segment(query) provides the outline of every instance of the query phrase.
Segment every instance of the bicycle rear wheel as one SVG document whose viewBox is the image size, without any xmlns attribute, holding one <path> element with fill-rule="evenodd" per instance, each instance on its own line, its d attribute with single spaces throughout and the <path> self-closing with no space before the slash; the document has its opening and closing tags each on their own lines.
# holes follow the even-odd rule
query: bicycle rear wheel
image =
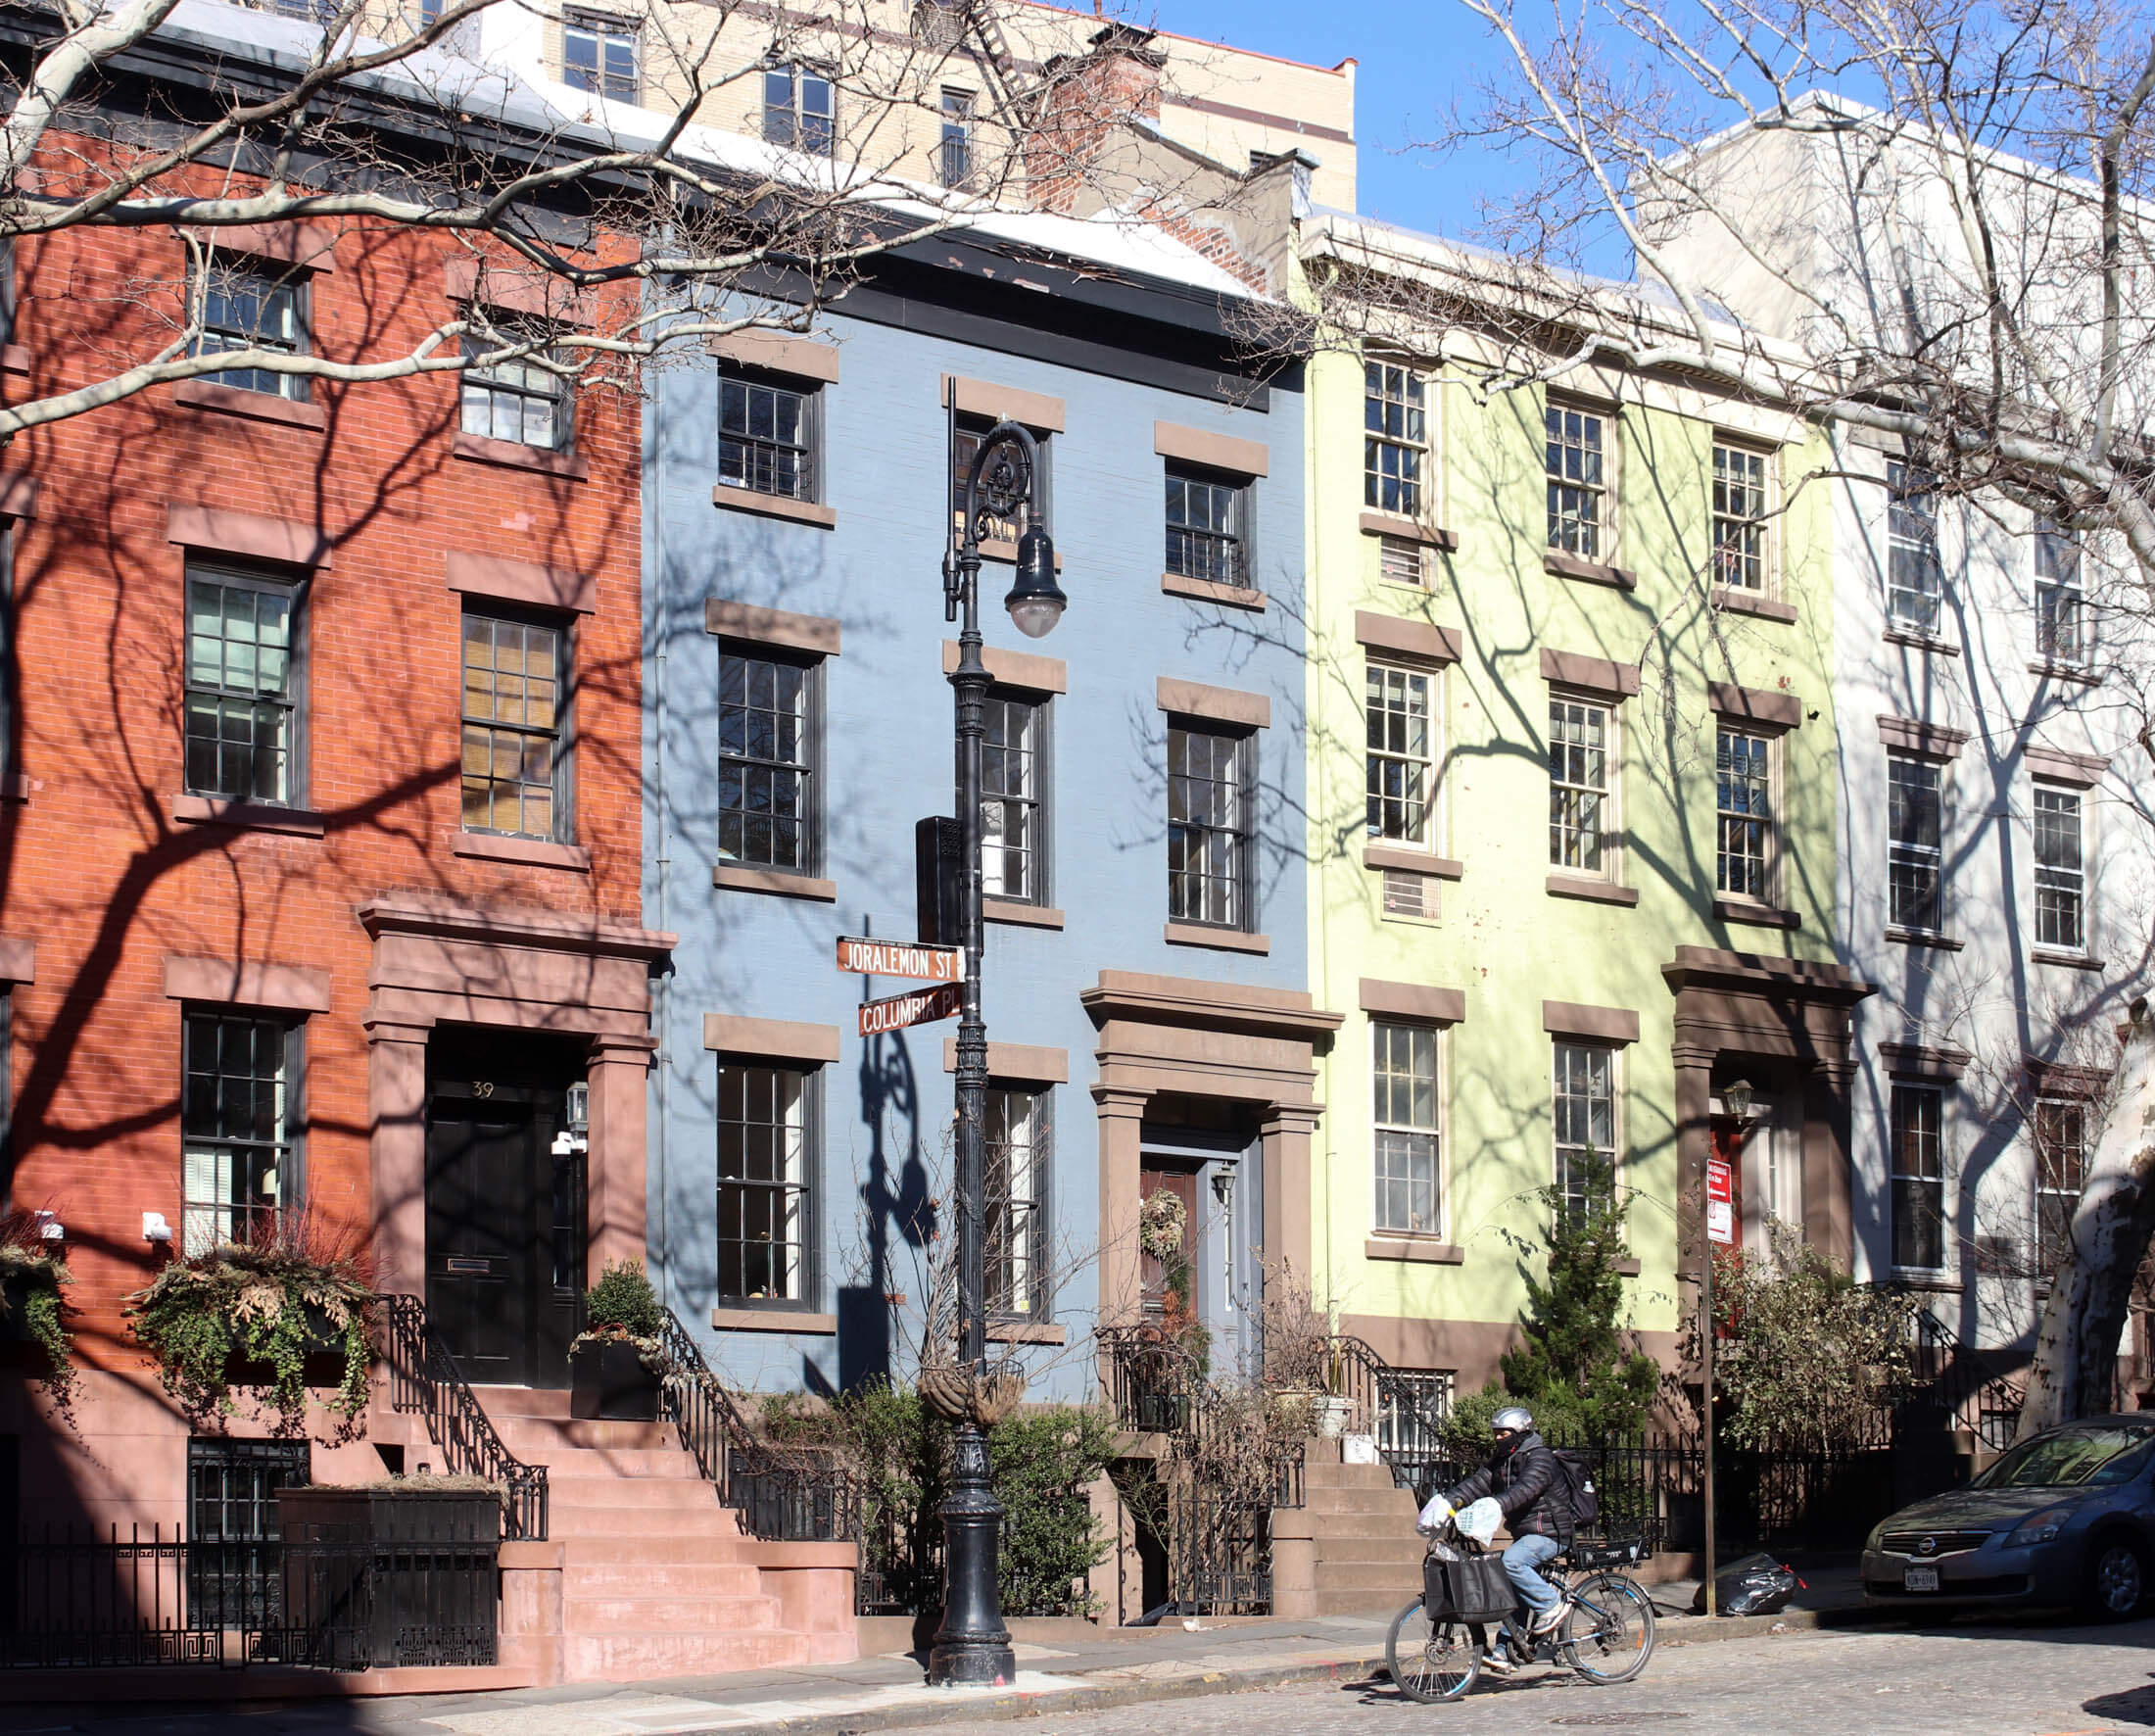
<svg viewBox="0 0 2155 1736">
<path fill-rule="evenodd" d="M 1425 1704 L 1448 1702 L 1461 1697 L 1473 1686 L 1480 1669 L 1482 1646 L 1466 1625 L 1445 1619 L 1431 1620 L 1418 1597 L 1395 1616 L 1387 1637 L 1387 1661 L 1391 1675 L 1405 1698 Z"/>
<path fill-rule="evenodd" d="M 1559 1645 L 1569 1665 L 1587 1681 L 1604 1686 L 1633 1679 L 1647 1666 L 1655 1643 L 1655 1616 L 1650 1597 L 1629 1578 L 1613 1574 L 1595 1574 L 1570 1588 L 1571 1605 L 1562 1623 Z"/>
</svg>

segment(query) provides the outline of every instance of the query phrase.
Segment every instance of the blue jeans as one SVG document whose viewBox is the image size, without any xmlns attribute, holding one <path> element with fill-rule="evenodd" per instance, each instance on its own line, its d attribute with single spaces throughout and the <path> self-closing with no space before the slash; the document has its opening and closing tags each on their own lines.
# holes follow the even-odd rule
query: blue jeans
<svg viewBox="0 0 2155 1736">
<path fill-rule="evenodd" d="M 1543 1615 L 1557 1605 L 1558 1594 L 1538 1569 L 1562 1551 L 1563 1545 L 1553 1537 L 1536 1534 L 1516 1538 L 1506 1548 L 1502 1560 L 1508 1576 L 1534 1616 Z"/>
</svg>

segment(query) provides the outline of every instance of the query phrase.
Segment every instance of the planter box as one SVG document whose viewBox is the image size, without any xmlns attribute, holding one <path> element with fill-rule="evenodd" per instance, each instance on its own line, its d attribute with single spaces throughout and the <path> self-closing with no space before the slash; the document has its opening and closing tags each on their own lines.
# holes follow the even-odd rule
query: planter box
<svg viewBox="0 0 2155 1736">
<path fill-rule="evenodd" d="M 27 1274 L 17 1272 L 0 1278 L 0 1344 L 25 1344 L 29 1342 L 26 1305 L 32 1290 L 43 1286 L 34 1284 Z"/>
<path fill-rule="evenodd" d="M 325 1310 L 308 1303 L 303 1307 L 307 1320 L 303 1378 L 309 1387 L 333 1387 L 341 1383 L 345 1367 L 344 1332 L 331 1322 Z M 227 1364 L 226 1378 L 231 1385 L 269 1385 L 275 1381 L 274 1368 L 268 1362 L 250 1359 L 236 1352 Z"/>
<path fill-rule="evenodd" d="M 282 1557 L 283 1626 L 287 1661 L 342 1669 L 494 1664 L 498 1660 L 498 1563 L 502 1504 L 492 1492 L 302 1487 L 277 1491 Z"/>
<path fill-rule="evenodd" d="M 599 1340 L 575 1346 L 571 1351 L 571 1418 L 577 1420 L 651 1422 L 657 1419 L 661 1387 L 658 1375 L 645 1365 L 636 1344 L 623 1340 Z"/>
</svg>

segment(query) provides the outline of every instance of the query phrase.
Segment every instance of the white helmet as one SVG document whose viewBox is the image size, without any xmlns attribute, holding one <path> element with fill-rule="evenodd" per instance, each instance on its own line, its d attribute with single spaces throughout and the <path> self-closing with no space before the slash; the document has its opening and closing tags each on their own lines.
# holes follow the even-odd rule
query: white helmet
<svg viewBox="0 0 2155 1736">
<path fill-rule="evenodd" d="M 1531 1414 L 1525 1407 L 1511 1406 L 1499 1411 L 1492 1419 L 1491 1425 L 1493 1431 L 1506 1430 L 1523 1434 L 1532 1430 L 1534 1425 Z"/>
</svg>

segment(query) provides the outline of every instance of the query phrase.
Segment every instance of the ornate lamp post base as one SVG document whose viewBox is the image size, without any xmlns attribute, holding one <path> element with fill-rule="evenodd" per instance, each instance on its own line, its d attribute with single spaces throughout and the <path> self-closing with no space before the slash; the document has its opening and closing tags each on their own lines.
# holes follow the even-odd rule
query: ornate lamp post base
<svg viewBox="0 0 2155 1736">
<path fill-rule="evenodd" d="M 985 1435 L 970 1419 L 958 1426 L 952 1490 L 939 1509 L 946 1524 L 945 1600 L 942 1623 L 934 1640 L 928 1667 L 928 1683 L 936 1686 L 994 1686 L 1015 1680 L 1015 1659 L 997 1596 L 1001 1509 L 992 1492 Z"/>
</svg>

